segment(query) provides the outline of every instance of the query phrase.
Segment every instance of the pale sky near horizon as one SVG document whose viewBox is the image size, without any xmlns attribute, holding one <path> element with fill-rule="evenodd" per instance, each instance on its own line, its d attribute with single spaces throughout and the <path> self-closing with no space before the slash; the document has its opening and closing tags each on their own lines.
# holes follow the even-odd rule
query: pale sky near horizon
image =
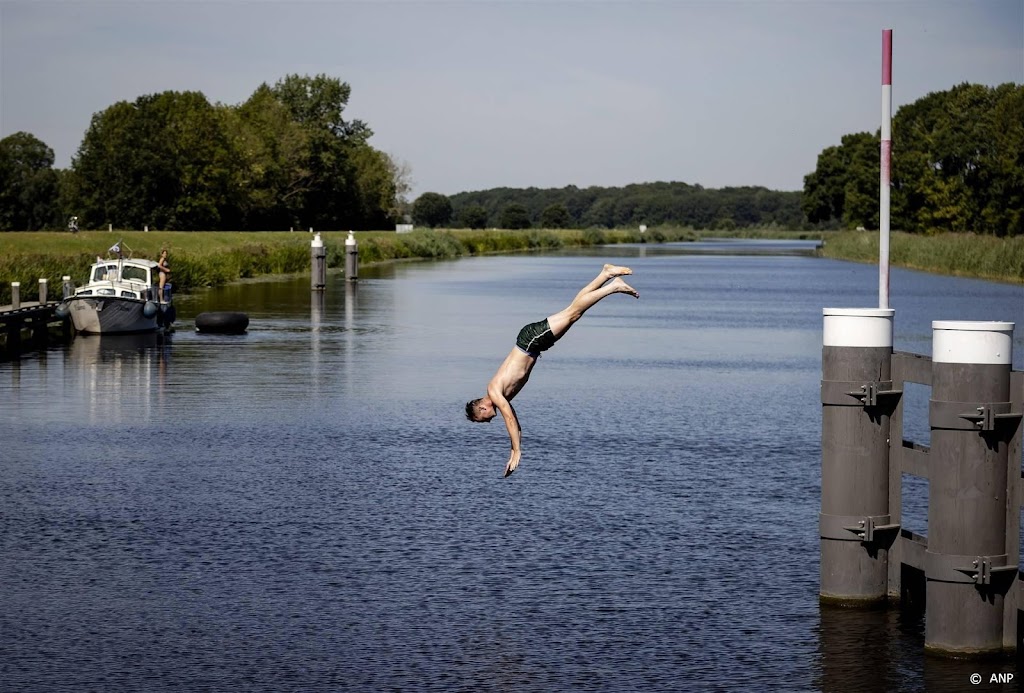
<svg viewBox="0 0 1024 693">
<path fill-rule="evenodd" d="M 848 133 L 878 130 L 881 119 L 881 37 L 883 28 L 893 28 L 893 109 L 960 83 L 1024 83 L 1024 0 L 807 0 L 515 1 L 169 0 L 0 0 L 0 137 L 27 130 L 54 149 L 57 167 L 69 167 L 94 114 L 119 101 L 168 90 L 201 90 L 210 102 L 240 105 L 263 82 L 271 84 L 289 74 L 328 74 L 352 86 L 346 117 L 364 120 L 375 133 L 370 143 L 410 166 L 414 198 L 427 190 L 447 194 L 498 187 L 618 186 L 651 181 L 680 181 L 712 188 L 756 184 L 779 190 L 800 190 L 820 151 Z"/>
</svg>

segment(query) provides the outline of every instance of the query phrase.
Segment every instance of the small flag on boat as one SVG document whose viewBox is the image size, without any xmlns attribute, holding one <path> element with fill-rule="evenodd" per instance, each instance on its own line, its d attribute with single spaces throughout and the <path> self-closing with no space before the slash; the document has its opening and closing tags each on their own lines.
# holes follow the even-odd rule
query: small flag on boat
<svg viewBox="0 0 1024 693">
<path fill-rule="evenodd" d="M 121 251 L 119 242 L 112 246 L 108 249 L 108 253 L 120 255 Z"/>
</svg>

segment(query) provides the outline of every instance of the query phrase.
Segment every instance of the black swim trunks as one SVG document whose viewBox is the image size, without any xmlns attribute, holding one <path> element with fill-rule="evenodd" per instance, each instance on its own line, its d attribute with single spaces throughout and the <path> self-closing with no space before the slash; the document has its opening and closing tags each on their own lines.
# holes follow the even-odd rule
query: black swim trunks
<svg viewBox="0 0 1024 693">
<path fill-rule="evenodd" d="M 531 356 L 538 357 L 540 353 L 551 348 L 557 340 L 551 330 L 548 320 L 544 320 L 526 325 L 519 332 L 516 343 L 517 347 Z"/>
</svg>

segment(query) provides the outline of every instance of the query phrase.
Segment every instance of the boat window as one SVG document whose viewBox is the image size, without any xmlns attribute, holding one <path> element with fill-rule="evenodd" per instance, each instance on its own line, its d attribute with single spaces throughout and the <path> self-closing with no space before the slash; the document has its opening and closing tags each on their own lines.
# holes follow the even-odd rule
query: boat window
<svg viewBox="0 0 1024 693">
<path fill-rule="evenodd" d="M 86 289 L 88 290 L 83 290 L 76 292 L 76 295 L 92 295 L 92 292 L 93 293 L 91 289 Z"/>
<path fill-rule="evenodd" d="M 116 264 L 111 264 L 104 267 L 102 266 L 96 267 L 93 277 L 93 281 L 104 281 L 108 280 L 112 281 L 116 281 L 118 276 Z"/>
<path fill-rule="evenodd" d="M 137 294 L 136 293 L 132 291 L 122 290 L 120 294 L 122 296 L 120 297 L 133 298 L 138 298 Z"/>
<path fill-rule="evenodd" d="M 147 280 L 147 274 L 146 270 L 140 267 L 128 266 L 122 270 L 122 278 L 125 280 L 136 280 L 144 282 Z"/>
<path fill-rule="evenodd" d="M 111 296 L 116 295 L 116 291 L 114 289 L 106 288 L 102 288 L 97 290 L 97 295 L 107 295 Z"/>
</svg>

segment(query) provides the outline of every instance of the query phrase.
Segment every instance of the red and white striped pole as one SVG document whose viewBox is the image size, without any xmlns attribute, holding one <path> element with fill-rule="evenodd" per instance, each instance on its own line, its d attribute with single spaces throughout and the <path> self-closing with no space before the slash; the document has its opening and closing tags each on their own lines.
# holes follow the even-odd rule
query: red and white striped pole
<svg viewBox="0 0 1024 693">
<path fill-rule="evenodd" d="M 880 186 L 880 234 L 879 257 L 879 308 L 885 309 L 889 308 L 889 259 L 891 164 L 892 68 L 892 29 L 883 29 L 882 36 L 882 114 L 881 137 Z"/>
</svg>

